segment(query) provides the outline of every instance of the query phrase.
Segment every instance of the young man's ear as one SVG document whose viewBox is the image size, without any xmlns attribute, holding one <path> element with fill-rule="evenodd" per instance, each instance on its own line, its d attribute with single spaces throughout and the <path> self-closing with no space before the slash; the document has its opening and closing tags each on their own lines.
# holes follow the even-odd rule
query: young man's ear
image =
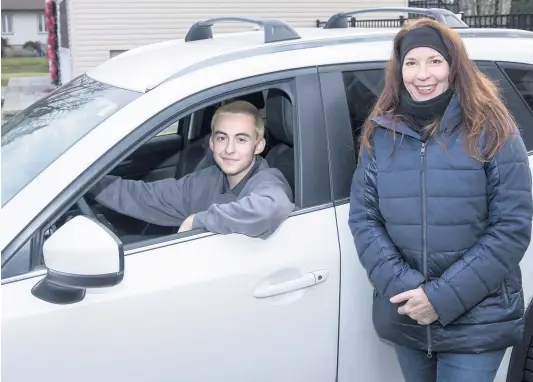
<svg viewBox="0 0 533 382">
<path fill-rule="evenodd" d="M 214 152 L 213 148 L 213 144 L 214 136 L 212 133 L 209 138 L 209 146 L 212 152 L 213 150 Z"/>
<path fill-rule="evenodd" d="M 266 142 L 264 138 L 263 138 L 257 142 L 255 148 L 255 155 L 261 154 L 264 150 L 265 148 Z"/>
</svg>

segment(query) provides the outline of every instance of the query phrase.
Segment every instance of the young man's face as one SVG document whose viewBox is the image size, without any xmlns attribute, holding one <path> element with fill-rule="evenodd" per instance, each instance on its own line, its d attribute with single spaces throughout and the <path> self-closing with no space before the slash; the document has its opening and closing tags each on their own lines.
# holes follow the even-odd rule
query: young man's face
<svg viewBox="0 0 533 382">
<path fill-rule="evenodd" d="M 217 118 L 210 142 L 210 146 L 213 152 L 215 161 L 221 169 L 228 177 L 239 178 L 235 184 L 243 178 L 248 172 L 252 166 L 255 155 L 259 154 L 264 150 L 265 142 L 263 138 L 257 139 L 254 117 L 248 115 L 232 113 L 221 113 Z"/>
</svg>

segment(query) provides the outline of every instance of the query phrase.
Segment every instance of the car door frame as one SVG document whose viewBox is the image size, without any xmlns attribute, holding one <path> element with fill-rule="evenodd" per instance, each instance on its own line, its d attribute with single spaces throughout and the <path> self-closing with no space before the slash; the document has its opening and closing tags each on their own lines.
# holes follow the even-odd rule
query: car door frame
<svg viewBox="0 0 533 382">
<path fill-rule="evenodd" d="M 299 208 L 294 215 L 332 206 L 329 168 L 327 157 L 313 155 L 317 152 L 326 152 L 327 148 L 326 135 L 317 67 L 276 72 L 241 79 L 210 88 L 178 101 L 143 123 L 97 160 L 66 188 L 6 247 L 2 261 L 2 267 L 15 256 L 20 249 L 30 241 L 32 266 L 29 272 L 2 280 L 2 284 L 43 275 L 46 269 L 36 269 L 42 262 L 41 252 L 43 233 L 51 223 L 55 221 L 62 215 L 102 177 L 120 163 L 151 138 L 164 129 L 170 124 L 208 105 L 232 96 L 239 96 L 250 92 L 278 87 L 288 93 L 291 97 L 296 113 L 292 116 L 295 120 L 294 143 L 296 156 L 295 161 L 295 202 Z M 185 237 L 194 236 L 202 232 L 193 231 L 166 236 L 150 241 L 150 245 L 160 241 L 180 240 Z M 313 134 L 305 134 L 305 140 L 301 132 L 302 125 L 307 130 L 312 130 Z M 126 247 L 126 251 L 140 247 L 142 243 Z"/>
<path fill-rule="evenodd" d="M 324 113 L 326 121 L 326 129 L 328 136 L 329 157 L 333 199 L 334 206 L 350 203 L 349 192 L 344 191 L 350 189 L 352 177 L 356 167 L 356 163 L 354 141 L 352 131 L 344 127 L 351 125 L 348 101 L 344 91 L 345 87 L 342 72 L 385 69 L 386 61 L 374 61 L 368 62 L 341 64 L 322 66 L 318 68 L 324 106 Z"/>
</svg>

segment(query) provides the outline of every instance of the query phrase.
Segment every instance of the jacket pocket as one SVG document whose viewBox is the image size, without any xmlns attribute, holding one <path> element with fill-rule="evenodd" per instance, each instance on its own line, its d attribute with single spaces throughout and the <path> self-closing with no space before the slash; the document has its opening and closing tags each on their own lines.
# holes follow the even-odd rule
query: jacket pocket
<svg viewBox="0 0 533 382">
<path fill-rule="evenodd" d="M 502 298 L 504 302 L 506 308 L 510 306 L 510 300 L 506 281 L 505 278 L 502 282 L 501 287 Z"/>
</svg>

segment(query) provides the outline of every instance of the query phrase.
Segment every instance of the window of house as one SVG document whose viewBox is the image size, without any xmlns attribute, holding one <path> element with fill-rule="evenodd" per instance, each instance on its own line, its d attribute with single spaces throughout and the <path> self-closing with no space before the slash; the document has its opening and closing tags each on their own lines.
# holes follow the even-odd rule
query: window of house
<svg viewBox="0 0 533 382">
<path fill-rule="evenodd" d="M 2 12 L 2 34 L 12 34 L 13 32 L 13 15 L 11 14 Z"/>
<path fill-rule="evenodd" d="M 382 91 L 384 86 L 384 71 L 381 69 L 373 69 L 371 70 L 351 71 L 343 72 L 343 79 L 348 105 L 351 125 L 354 142 L 354 147 L 358 147 L 357 143 L 362 126 L 370 113 L 379 95 Z"/>
<path fill-rule="evenodd" d="M 44 13 L 40 13 L 38 16 L 38 32 L 41 33 L 47 33 L 48 31 L 47 32 L 46 18 Z"/>
<path fill-rule="evenodd" d="M 506 68 L 505 72 L 528 105 L 533 113 L 533 68 L 531 69 L 526 68 L 522 69 L 514 68 Z"/>
</svg>

